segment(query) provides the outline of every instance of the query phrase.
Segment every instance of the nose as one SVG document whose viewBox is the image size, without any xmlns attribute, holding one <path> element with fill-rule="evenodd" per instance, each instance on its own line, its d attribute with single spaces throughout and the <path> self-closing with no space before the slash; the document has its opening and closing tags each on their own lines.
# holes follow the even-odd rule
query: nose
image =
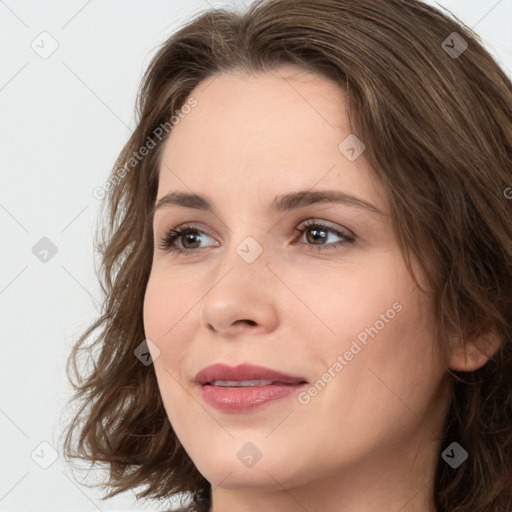
<svg viewBox="0 0 512 512">
<path fill-rule="evenodd" d="M 222 266 L 224 270 L 210 290 L 203 298 L 200 313 L 200 325 L 210 331 L 228 338 L 239 336 L 246 332 L 252 335 L 268 333 L 275 329 L 278 323 L 278 311 L 277 304 L 279 293 L 277 289 L 279 282 L 268 267 L 269 261 L 267 257 L 261 256 L 249 263 L 233 250 L 231 254 L 227 256 Z"/>
</svg>

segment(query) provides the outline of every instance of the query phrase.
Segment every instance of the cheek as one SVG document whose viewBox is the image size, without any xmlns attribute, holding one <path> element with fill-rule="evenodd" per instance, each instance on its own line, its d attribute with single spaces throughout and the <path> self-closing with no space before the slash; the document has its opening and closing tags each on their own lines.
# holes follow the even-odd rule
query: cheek
<svg viewBox="0 0 512 512">
<path fill-rule="evenodd" d="M 161 353 L 164 348 L 163 341 L 165 331 L 172 327 L 169 321 L 169 317 L 165 313 L 171 305 L 167 303 L 169 295 L 161 293 L 160 287 L 156 285 L 156 280 L 150 278 L 145 294 L 143 306 L 143 321 L 146 338 L 156 344 L 161 352 L 160 357 L 165 354 Z M 156 360 L 153 355 L 153 360 Z"/>
<path fill-rule="evenodd" d="M 290 283 L 290 287 L 297 290 L 300 299 L 295 308 L 286 313 L 292 315 L 311 336 L 316 331 L 325 341 L 325 347 L 341 349 L 356 336 L 375 323 L 382 324 L 381 314 L 394 318 L 398 305 L 393 310 L 393 304 L 407 296 L 413 290 L 410 278 L 400 266 L 400 255 L 384 251 L 374 251 L 370 257 L 364 257 L 360 254 L 338 265 L 311 266 L 307 274 L 291 269 L 283 273 L 283 281 Z"/>
<path fill-rule="evenodd" d="M 144 296 L 143 309 L 143 324 L 146 337 L 152 340 L 156 338 L 156 334 L 163 330 L 163 317 L 162 312 L 165 308 L 165 304 L 162 304 L 162 300 L 156 293 L 155 287 L 151 278 L 150 279 Z"/>
<path fill-rule="evenodd" d="M 186 354 L 187 339 L 186 330 L 191 317 L 198 314 L 193 308 L 194 302 L 191 297 L 186 297 L 173 291 L 165 279 L 156 274 L 152 274 L 147 285 L 143 306 L 143 321 L 146 338 L 158 347 L 159 352 L 157 357 L 149 344 L 154 368 L 159 388 L 167 414 L 173 424 L 179 416 L 178 411 L 186 410 L 187 402 L 187 396 L 183 392 L 182 384 L 185 378 L 181 371 Z"/>
<path fill-rule="evenodd" d="M 318 339 L 316 344 L 305 343 L 303 347 L 304 356 L 309 360 L 319 363 L 314 367 L 318 391 L 312 390 L 311 402 L 315 402 L 318 407 L 332 407 L 337 410 L 335 404 L 344 403 L 343 423 L 348 421 L 344 414 L 351 409 L 351 417 L 356 420 L 354 425 L 370 423 L 378 410 L 385 416 L 387 408 L 394 413 L 404 408 L 400 400 L 423 407 L 437 384 L 442 373 L 435 351 L 435 346 L 429 312 L 429 303 L 420 295 L 399 255 L 390 253 L 379 254 L 373 264 L 362 267 L 353 266 L 350 270 L 332 274 L 332 278 L 321 282 L 320 286 L 307 285 L 301 288 L 304 297 L 308 297 L 312 310 L 320 317 L 321 321 L 309 313 L 309 330 L 303 331 L 308 339 Z M 318 337 L 319 332 L 326 333 L 324 337 Z"/>
<path fill-rule="evenodd" d="M 173 349 L 180 350 L 180 345 L 185 343 L 187 337 L 186 333 L 190 331 L 193 320 L 197 321 L 201 295 L 200 290 L 192 284 L 181 287 L 177 281 L 159 272 L 155 272 L 150 275 L 144 299 L 143 310 L 143 318 L 145 333 L 148 338 L 153 340 L 159 345 L 164 343 L 163 349 L 167 348 L 172 344 Z"/>
<path fill-rule="evenodd" d="M 432 326 L 425 318 L 427 303 L 407 285 L 388 294 L 382 288 L 380 297 L 367 298 L 364 302 L 365 306 L 355 304 L 349 308 L 350 314 L 340 315 L 336 324 L 339 334 L 338 342 L 323 354 L 328 369 L 338 361 L 334 379 L 327 374 L 319 375 L 320 380 L 318 397 L 311 398 L 311 410 L 323 411 L 317 418 L 329 415 L 331 422 L 325 427 L 320 419 L 316 427 L 330 432 L 339 429 L 358 434 L 360 443 L 372 446 L 385 436 L 389 442 L 399 443 L 414 430 L 418 417 L 430 422 L 428 414 L 443 374 L 443 369 L 435 351 L 435 340 L 432 335 Z M 329 384 L 321 384 L 330 379 Z M 338 449 L 334 443 L 332 450 Z M 338 356 L 342 357 L 341 364 Z"/>
</svg>

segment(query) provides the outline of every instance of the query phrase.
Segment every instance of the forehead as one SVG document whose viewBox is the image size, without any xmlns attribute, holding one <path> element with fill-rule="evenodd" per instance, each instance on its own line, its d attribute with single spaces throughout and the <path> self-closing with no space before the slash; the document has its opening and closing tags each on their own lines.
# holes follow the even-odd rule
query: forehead
<svg viewBox="0 0 512 512">
<path fill-rule="evenodd" d="M 363 155 L 351 162 L 340 149 L 340 144 L 353 135 L 346 114 L 345 93 L 337 84 L 319 75 L 308 73 L 292 66 L 284 66 L 265 73 L 249 74 L 240 71 L 218 75 L 199 84 L 190 95 L 198 104 L 174 126 L 164 146 L 161 161 L 158 197 L 171 190 L 187 190 L 210 195 L 229 194 L 256 199 L 263 195 L 275 195 L 301 189 L 309 189 L 318 184 L 320 188 L 333 188 L 364 196 L 376 202 L 378 187 L 374 173 Z"/>
</svg>

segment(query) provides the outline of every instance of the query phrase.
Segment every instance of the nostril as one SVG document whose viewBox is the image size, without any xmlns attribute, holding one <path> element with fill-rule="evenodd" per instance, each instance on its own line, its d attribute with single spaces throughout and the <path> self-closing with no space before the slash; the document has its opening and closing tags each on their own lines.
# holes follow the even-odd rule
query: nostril
<svg viewBox="0 0 512 512">
<path fill-rule="evenodd" d="M 258 323 L 254 321 L 249 319 L 242 319 L 244 320 L 239 320 L 234 323 L 237 324 L 243 322 L 244 322 L 252 326 L 258 325 L 256 324 Z"/>
</svg>

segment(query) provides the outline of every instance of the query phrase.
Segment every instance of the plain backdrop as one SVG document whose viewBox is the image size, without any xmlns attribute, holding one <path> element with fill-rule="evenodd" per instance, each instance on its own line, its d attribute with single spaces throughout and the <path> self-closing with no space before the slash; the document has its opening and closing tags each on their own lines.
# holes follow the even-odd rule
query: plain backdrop
<svg viewBox="0 0 512 512">
<path fill-rule="evenodd" d="M 117 156 L 134 126 L 134 101 L 142 73 L 156 49 L 177 27 L 204 9 L 228 5 L 245 6 L 250 1 L 184 0 L 65 0 L 48 2 L 0 0 L 0 225 L 2 241 L 0 257 L 1 362 L 0 381 L 0 511 L 13 512 L 29 511 L 77 511 L 162 510 L 156 503 L 136 501 L 133 491 L 107 501 L 100 501 L 101 491 L 79 485 L 58 453 L 56 441 L 62 429 L 63 408 L 72 391 L 65 374 L 65 361 L 75 340 L 98 315 L 102 298 L 96 276 L 93 240 L 99 204 L 92 191 L 105 182 Z M 476 30 L 500 65 L 510 74 L 512 67 L 512 0 L 443 0 L 436 3 L 451 10 L 457 17 Z M 92 470 L 87 482 L 94 481 Z"/>
</svg>

